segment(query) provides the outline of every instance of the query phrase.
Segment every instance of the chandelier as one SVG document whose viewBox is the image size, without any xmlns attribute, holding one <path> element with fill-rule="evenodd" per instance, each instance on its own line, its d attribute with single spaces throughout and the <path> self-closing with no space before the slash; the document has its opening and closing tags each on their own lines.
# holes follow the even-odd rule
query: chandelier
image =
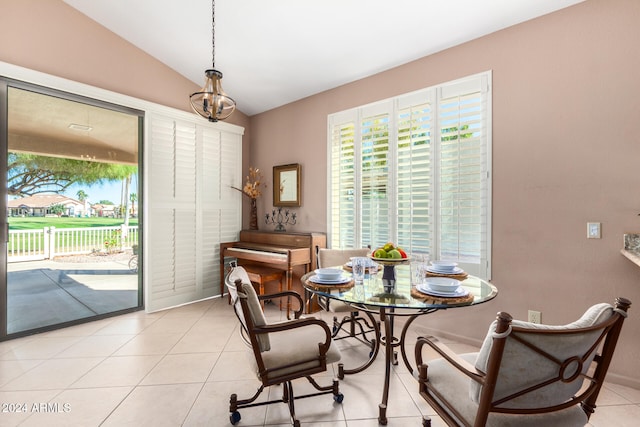
<svg viewBox="0 0 640 427">
<path fill-rule="evenodd" d="M 192 108 L 196 113 L 212 122 L 216 122 L 227 118 L 234 112 L 236 105 L 234 100 L 223 92 L 221 84 L 222 73 L 215 69 L 215 0 L 212 0 L 212 68 L 205 71 L 205 83 L 201 90 L 190 95 L 190 103 Z"/>
</svg>

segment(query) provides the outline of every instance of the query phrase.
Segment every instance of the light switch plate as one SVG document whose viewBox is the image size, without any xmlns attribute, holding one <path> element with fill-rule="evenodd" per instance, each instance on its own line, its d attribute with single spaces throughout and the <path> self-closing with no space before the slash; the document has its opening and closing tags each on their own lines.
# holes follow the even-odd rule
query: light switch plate
<svg viewBox="0 0 640 427">
<path fill-rule="evenodd" d="M 597 222 L 588 222 L 587 225 L 587 238 L 592 239 L 600 239 L 601 237 L 601 223 Z"/>
</svg>

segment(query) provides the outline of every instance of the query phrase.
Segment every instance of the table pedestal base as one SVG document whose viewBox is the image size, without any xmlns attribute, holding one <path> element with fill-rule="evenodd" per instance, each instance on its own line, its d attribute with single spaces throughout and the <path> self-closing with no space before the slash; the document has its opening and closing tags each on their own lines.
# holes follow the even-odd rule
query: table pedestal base
<svg viewBox="0 0 640 427">
<path fill-rule="evenodd" d="M 396 280 L 395 267 L 394 265 L 383 265 L 383 272 L 382 281 L 385 293 L 392 293 L 395 289 Z"/>
<path fill-rule="evenodd" d="M 406 354 L 404 346 L 407 332 L 409 327 L 419 314 L 410 315 L 404 325 L 399 339 L 394 336 L 394 323 L 395 311 L 392 307 L 388 314 L 384 307 L 380 307 L 379 313 L 380 315 L 380 320 L 384 325 L 384 337 L 381 338 L 381 344 L 385 346 L 385 377 L 382 397 L 382 401 L 379 405 L 379 424 L 386 425 L 388 421 L 386 415 L 390 385 L 391 365 L 397 365 L 398 361 L 396 347 L 400 347 L 401 354 L 406 367 L 411 374 L 413 370 Z"/>
</svg>

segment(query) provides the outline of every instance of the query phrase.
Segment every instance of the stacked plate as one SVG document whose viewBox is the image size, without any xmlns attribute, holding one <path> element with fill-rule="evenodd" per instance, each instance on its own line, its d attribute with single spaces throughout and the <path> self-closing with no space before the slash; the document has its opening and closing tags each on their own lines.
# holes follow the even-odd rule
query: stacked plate
<svg viewBox="0 0 640 427">
<path fill-rule="evenodd" d="M 460 286 L 460 281 L 448 278 L 426 278 L 424 282 L 415 286 L 417 290 L 428 295 L 443 297 L 462 297 L 468 295 L 469 291 L 463 287 Z"/>
<path fill-rule="evenodd" d="M 327 268 L 325 269 L 319 269 L 315 270 L 315 275 L 310 277 L 309 281 L 319 284 L 331 285 L 335 285 L 348 283 L 351 279 L 351 276 L 345 275 L 342 269 L 335 269 Z"/>
<path fill-rule="evenodd" d="M 454 275 L 463 273 L 463 269 L 457 267 L 457 263 L 453 262 L 443 261 L 431 261 L 431 265 L 427 266 L 426 270 L 429 272 L 444 275 Z"/>
</svg>

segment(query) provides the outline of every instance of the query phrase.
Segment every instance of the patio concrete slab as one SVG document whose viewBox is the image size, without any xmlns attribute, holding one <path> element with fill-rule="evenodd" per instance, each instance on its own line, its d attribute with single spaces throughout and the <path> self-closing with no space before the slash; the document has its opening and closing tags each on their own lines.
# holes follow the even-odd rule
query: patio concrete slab
<svg viewBox="0 0 640 427">
<path fill-rule="evenodd" d="M 138 275 L 121 262 L 79 263 L 68 263 L 52 261 L 32 261 L 8 264 L 8 333 L 14 333 L 49 325 L 81 319 L 138 306 Z"/>
<path fill-rule="evenodd" d="M 11 272 L 7 273 L 8 281 L 8 304 L 7 308 L 8 324 L 8 334 L 36 328 L 41 326 L 55 324 L 88 317 L 96 314 L 80 301 L 72 297 L 54 282 L 41 270 L 30 270 L 32 271 Z"/>
</svg>

